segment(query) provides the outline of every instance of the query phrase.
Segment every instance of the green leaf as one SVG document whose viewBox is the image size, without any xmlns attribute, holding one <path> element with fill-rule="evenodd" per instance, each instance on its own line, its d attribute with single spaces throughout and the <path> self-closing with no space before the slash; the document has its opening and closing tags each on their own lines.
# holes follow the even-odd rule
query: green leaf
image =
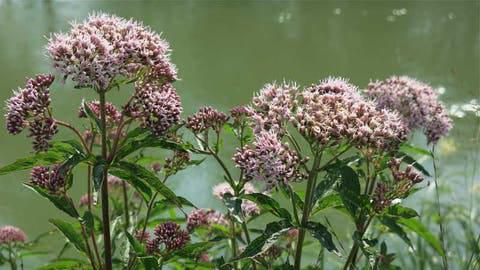
<svg viewBox="0 0 480 270">
<path fill-rule="evenodd" d="M 413 166 L 416 169 L 421 172 L 425 175 L 429 177 L 432 175 L 419 163 L 412 157 L 402 152 L 399 152 L 396 154 L 397 158 L 402 158 L 402 162 L 404 162 L 408 164 Z"/>
<path fill-rule="evenodd" d="M 408 152 L 414 154 L 422 155 L 432 157 L 432 153 L 428 150 L 421 148 L 417 147 L 407 143 L 403 143 L 400 148 L 400 150 L 404 152 Z"/>
<path fill-rule="evenodd" d="M 70 259 L 58 259 L 60 260 L 56 260 L 38 268 L 38 270 L 64 270 L 81 269 L 83 270 L 90 269 L 92 268 L 86 264 L 88 263 L 80 260 Z"/>
<path fill-rule="evenodd" d="M 243 196 L 241 197 L 254 202 L 261 208 L 281 218 L 291 221 L 291 216 L 289 212 L 285 208 L 281 208 L 279 203 L 269 196 L 266 195 L 261 193 L 251 193 L 253 194 L 249 194 L 241 195 Z"/>
<path fill-rule="evenodd" d="M 81 234 L 77 232 L 73 226 L 69 223 L 58 219 L 50 219 L 49 221 L 60 230 L 70 243 L 72 243 L 76 248 L 78 250 L 81 252 L 86 253 L 86 246 L 84 240 L 81 235 Z"/>
<path fill-rule="evenodd" d="M 84 110 L 87 116 L 95 125 L 100 132 L 103 130 L 103 127 L 100 120 L 91 109 L 88 105 L 88 103 L 83 100 L 82 101 L 82 107 Z"/>
<path fill-rule="evenodd" d="M 88 233 L 94 231 L 94 218 L 93 214 L 89 211 L 85 211 L 81 219 L 80 218 L 81 223 L 85 226 L 86 230 Z"/>
<path fill-rule="evenodd" d="M 430 232 L 428 230 L 418 219 L 411 218 L 409 219 L 402 218 L 398 219 L 398 224 L 401 224 L 406 227 L 410 230 L 414 232 L 428 243 L 429 243 L 432 248 L 441 256 L 445 256 L 445 254 L 442 248 L 440 241 Z"/>
<path fill-rule="evenodd" d="M 268 224 L 262 235 L 261 235 L 252 241 L 237 258 L 235 258 L 230 262 L 241 260 L 247 258 L 252 258 L 266 251 L 286 232 L 291 229 L 292 225 L 289 220 L 283 220 L 281 221 L 273 222 Z"/>
<path fill-rule="evenodd" d="M 237 222 L 242 223 L 243 221 L 243 216 L 241 207 L 242 201 L 240 198 L 236 197 L 229 193 L 225 193 L 223 197 L 223 201 L 228 210 L 229 214 L 235 218 Z"/>
<path fill-rule="evenodd" d="M 125 233 L 130 244 L 135 252 L 137 256 L 141 256 L 145 255 L 145 249 L 143 245 L 134 237 L 127 231 L 125 231 Z"/>
<path fill-rule="evenodd" d="M 166 140 L 162 138 L 159 138 L 153 135 L 148 136 L 137 140 L 133 139 L 125 143 L 118 151 L 116 155 L 116 160 L 120 160 L 124 158 L 130 154 L 140 149 L 150 147 L 154 147 L 164 149 L 174 150 L 181 151 L 187 151 L 188 149 L 186 145 L 183 145 L 173 141 Z"/>
<path fill-rule="evenodd" d="M 338 207 L 342 205 L 342 200 L 340 195 L 338 194 L 331 194 L 324 197 L 320 200 L 317 202 L 317 206 L 314 209 L 313 214 L 315 214 L 323 210 L 330 208 Z"/>
<path fill-rule="evenodd" d="M 326 179 L 323 181 L 319 182 L 315 189 L 313 197 L 313 202 L 315 205 L 315 202 L 323 196 L 324 196 L 327 191 L 332 188 L 332 187 L 339 178 L 340 177 L 331 174 L 327 174 Z"/>
<path fill-rule="evenodd" d="M 73 146 L 71 141 L 67 141 L 65 142 L 56 142 L 52 143 L 52 147 L 47 151 L 38 153 L 28 157 L 19 159 L 12 163 L 1 168 L 0 169 L 0 175 L 4 175 L 12 172 L 30 169 L 36 166 L 44 166 L 48 165 L 61 163 L 65 161 L 72 155 L 79 151 Z"/>
<path fill-rule="evenodd" d="M 96 191 L 100 190 L 101 186 L 103 181 L 104 171 L 106 167 L 106 161 L 101 158 L 102 157 L 97 157 L 97 159 L 95 162 L 94 167 L 93 165 L 92 175 L 94 190 Z"/>
<path fill-rule="evenodd" d="M 380 218 L 381 223 L 388 227 L 390 230 L 391 231 L 396 234 L 406 243 L 411 247 L 413 247 L 411 241 L 406 233 L 402 228 L 402 227 L 398 225 L 397 220 L 397 219 L 385 216 L 381 217 Z"/>
<path fill-rule="evenodd" d="M 73 201 L 70 198 L 60 194 L 51 194 L 47 191 L 39 187 L 33 185 L 27 184 L 23 184 L 43 197 L 46 198 L 51 202 L 59 209 L 66 213 L 70 216 L 74 218 L 78 218 L 80 216 L 75 208 Z"/>
<path fill-rule="evenodd" d="M 390 206 L 387 210 L 387 215 L 393 216 L 396 217 L 400 217 L 408 219 L 410 218 L 417 217 L 420 215 L 413 209 L 399 205 L 392 205 L 394 206 Z"/>
<path fill-rule="evenodd" d="M 109 170 L 109 174 L 116 176 L 126 181 L 137 190 L 137 191 L 147 203 L 151 200 L 152 196 L 152 191 L 151 189 L 146 182 L 146 181 L 136 174 L 136 172 L 131 170 L 125 169 L 120 165 L 113 165 Z"/>
<path fill-rule="evenodd" d="M 140 261 L 141 261 L 145 268 L 145 270 L 156 270 L 160 269 L 158 265 L 158 262 L 156 258 L 152 256 L 147 256 L 143 257 L 139 257 Z"/>
<path fill-rule="evenodd" d="M 171 253 L 167 258 L 164 259 L 168 260 L 171 259 L 177 256 L 183 258 L 189 258 L 191 259 L 198 258 L 198 256 L 215 245 L 217 241 L 205 241 L 203 242 L 199 242 L 185 245 L 184 247 Z"/>
<path fill-rule="evenodd" d="M 327 172 L 330 174 L 334 174 L 330 177 L 335 178 L 335 173 L 339 173 L 340 177 L 340 183 L 338 187 L 338 191 L 346 209 L 348 210 L 351 216 L 355 219 L 356 214 L 358 208 L 362 205 L 360 195 L 360 185 L 357 173 L 350 167 L 348 166 L 341 166 L 337 170 Z"/>
<path fill-rule="evenodd" d="M 320 241 L 321 245 L 331 252 L 338 252 L 338 250 L 335 245 L 333 241 L 332 236 L 328 230 L 325 226 L 317 222 L 308 222 L 306 227 L 313 237 Z"/>
<path fill-rule="evenodd" d="M 125 172 L 127 172 L 130 179 L 139 179 L 143 182 L 147 183 L 156 191 L 164 197 L 174 203 L 181 208 L 181 203 L 174 192 L 165 185 L 155 174 L 143 167 L 136 164 L 124 161 L 119 161 L 115 166 L 115 168 L 123 170 Z M 127 180 L 126 178 L 120 178 Z"/>
</svg>

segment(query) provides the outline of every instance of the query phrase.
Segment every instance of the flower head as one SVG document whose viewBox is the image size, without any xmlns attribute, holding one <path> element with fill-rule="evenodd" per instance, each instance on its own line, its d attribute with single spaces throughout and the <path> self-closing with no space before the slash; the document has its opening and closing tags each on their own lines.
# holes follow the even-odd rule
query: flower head
<svg viewBox="0 0 480 270">
<path fill-rule="evenodd" d="M 162 39 L 160 35 L 139 23 L 132 20 L 128 20 L 112 15 L 100 13 L 90 15 L 86 20 L 80 23 L 72 23 L 72 28 L 68 33 L 54 34 L 50 39 L 46 49 L 55 69 L 62 74 L 65 78 L 70 77 L 78 87 L 94 87 L 100 89 L 107 89 L 116 76 L 134 77 L 142 68 L 148 70 L 148 76 L 172 81 L 176 79 L 176 68 L 171 64 L 169 55 L 170 51 L 168 43 Z"/>
<path fill-rule="evenodd" d="M 50 117 L 47 111 L 51 101 L 48 87 L 53 83 L 54 79 L 53 75 L 47 75 L 41 74 L 27 80 L 25 87 L 14 92 L 14 96 L 7 100 L 6 105 L 6 128 L 10 134 L 19 134 L 25 127 L 29 127 L 30 132 L 29 136 L 34 138 L 34 150 L 38 152 L 46 150 L 50 147 L 49 142 L 53 136 L 57 131 L 57 127 L 54 120 Z"/>
<path fill-rule="evenodd" d="M 290 149 L 287 144 L 282 143 L 275 132 L 273 130 L 269 131 L 264 131 L 257 135 L 253 144 L 247 146 L 243 149 L 238 149 L 234 156 L 235 165 L 244 171 L 244 175 L 247 180 L 260 180 L 266 183 L 267 188 L 271 188 L 282 182 L 287 183 L 294 180 L 302 179 L 303 175 L 300 171 L 300 164 L 302 162 L 295 152 Z"/>
<path fill-rule="evenodd" d="M 106 102 L 105 106 L 106 118 L 107 125 L 111 125 L 118 122 L 120 120 L 121 114 L 113 104 L 109 102 Z M 84 104 L 88 106 L 88 107 L 99 120 L 101 116 L 100 107 L 100 102 L 98 101 L 94 101 Z M 87 118 L 87 115 L 84 106 L 81 106 L 79 109 L 78 116 L 81 118 Z"/>
<path fill-rule="evenodd" d="M 289 83 L 285 82 L 280 84 L 275 83 L 266 84 L 252 100 L 253 106 L 252 110 L 254 112 L 251 117 L 253 119 L 254 131 L 255 133 L 259 133 L 264 130 L 273 130 L 280 134 L 283 133 L 284 122 L 291 119 L 293 111 L 297 104 L 298 86 L 294 83 Z"/>
<path fill-rule="evenodd" d="M 178 224 L 174 222 L 169 221 L 164 223 L 157 226 L 154 230 L 154 234 L 159 244 L 163 244 L 168 251 L 171 251 L 179 249 L 186 245 L 190 240 L 190 236 L 188 232 L 184 230 L 182 230 Z"/>
<path fill-rule="evenodd" d="M 187 120 L 186 127 L 191 130 L 195 133 L 201 133 L 208 130 L 208 129 L 212 129 L 218 132 L 221 128 L 227 121 L 228 119 L 227 115 L 223 113 L 218 111 L 211 107 L 201 107 L 197 113 L 193 115 L 188 117 Z"/>
<path fill-rule="evenodd" d="M 223 214 L 214 210 L 210 209 L 195 209 L 188 215 L 187 220 L 187 230 L 191 231 L 199 227 L 207 227 L 216 224 L 222 225 L 226 225 L 227 221 Z"/>
<path fill-rule="evenodd" d="M 172 84 L 168 83 L 159 84 L 140 82 L 135 85 L 135 93 L 133 98 L 130 103 L 126 105 L 124 109 L 125 113 L 132 117 L 140 119 L 143 127 L 148 128 L 157 136 L 161 136 L 173 125 L 179 121 L 182 110 L 180 99 Z"/>
<path fill-rule="evenodd" d="M 0 227 L 0 245 L 6 244 L 17 243 L 24 243 L 27 241 L 27 237 L 25 233 L 20 229 L 19 228 L 7 225 L 7 226 Z"/>
<path fill-rule="evenodd" d="M 50 166 L 38 166 L 33 168 L 31 172 L 30 179 L 30 183 L 34 185 L 42 188 L 47 190 L 52 193 L 57 193 L 62 192 L 62 190 L 65 186 L 66 182 L 65 175 L 60 171 L 61 165 L 54 165 Z"/>
<path fill-rule="evenodd" d="M 443 105 L 438 101 L 438 97 L 432 87 L 424 83 L 406 76 L 393 76 L 383 81 L 371 82 L 368 86 L 366 93 L 375 99 L 379 108 L 388 108 L 398 111 L 402 117 L 404 122 L 412 129 L 421 128 L 427 137 L 428 143 L 435 144 L 439 139 L 447 134 L 452 127 L 452 122 L 447 113 Z"/>
<path fill-rule="evenodd" d="M 89 194 L 85 194 L 81 196 L 79 200 L 79 205 L 80 207 L 84 207 L 88 206 L 89 202 L 92 202 L 93 204 L 93 197 L 90 197 L 89 199 Z"/>
</svg>

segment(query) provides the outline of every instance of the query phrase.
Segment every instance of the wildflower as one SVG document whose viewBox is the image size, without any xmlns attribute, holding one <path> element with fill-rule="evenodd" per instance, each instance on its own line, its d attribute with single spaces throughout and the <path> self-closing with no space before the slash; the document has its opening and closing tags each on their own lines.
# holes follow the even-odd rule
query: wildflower
<svg viewBox="0 0 480 270">
<path fill-rule="evenodd" d="M 438 100 L 438 96 L 433 89 L 429 85 L 406 76 L 393 76 L 383 81 L 376 81 L 369 84 L 366 93 L 375 99 L 379 108 L 389 108 L 398 111 L 402 117 L 404 122 L 412 129 L 421 129 L 427 137 L 428 143 L 436 143 L 440 138 L 445 136 L 452 127 L 452 121 L 448 116 L 444 107 Z"/>
<path fill-rule="evenodd" d="M 386 183 L 380 182 L 376 184 L 376 186 L 373 197 L 373 204 L 375 211 L 380 212 L 387 207 L 391 205 L 392 200 L 389 195 L 390 189 Z"/>
<path fill-rule="evenodd" d="M 247 200 L 242 200 L 241 207 L 241 208 L 243 212 L 246 216 L 255 216 L 260 214 L 260 209 L 258 205 L 254 202 Z"/>
<path fill-rule="evenodd" d="M 0 245 L 7 244 L 19 243 L 23 243 L 27 242 L 27 237 L 25 233 L 20 229 L 19 228 L 7 225 L 7 226 L 0 227 Z"/>
<path fill-rule="evenodd" d="M 214 196 L 221 200 L 223 200 L 225 194 L 231 194 L 232 196 L 234 195 L 234 191 L 232 187 L 226 182 L 225 182 L 218 184 L 213 187 L 212 192 Z"/>
<path fill-rule="evenodd" d="M 15 135 L 20 133 L 24 128 L 28 126 L 30 131 L 29 136 L 34 138 L 33 146 L 36 152 L 47 150 L 50 147 L 49 142 L 57 131 L 57 127 L 54 120 L 50 117 L 47 111 L 51 101 L 48 88 L 53 82 L 55 78 L 51 75 L 47 75 L 41 74 L 27 80 L 25 87 L 14 92 L 14 96 L 7 100 L 6 105 L 6 128 L 9 133 Z"/>
<path fill-rule="evenodd" d="M 223 125 L 227 122 L 228 118 L 227 115 L 214 109 L 211 107 L 201 107 L 197 113 L 193 115 L 188 117 L 187 120 L 186 127 L 191 130 L 196 134 L 201 133 L 209 129 L 213 129 L 214 131 L 219 132 Z"/>
<path fill-rule="evenodd" d="M 123 184 L 123 180 L 116 176 L 112 175 L 108 175 L 107 177 L 107 181 L 108 185 L 112 188 L 118 188 L 122 186 Z"/>
<path fill-rule="evenodd" d="M 146 231 L 140 230 L 136 230 L 135 233 L 135 237 L 139 242 L 143 243 L 147 243 L 150 238 L 151 240 L 151 236 L 149 232 L 145 230 Z"/>
<path fill-rule="evenodd" d="M 60 171 L 61 165 L 53 165 L 51 166 L 41 166 L 33 167 L 30 177 L 30 182 L 34 185 L 42 188 L 47 190 L 52 193 L 60 193 L 65 186 L 66 182 L 65 175 Z"/>
<path fill-rule="evenodd" d="M 100 13 L 91 15 L 81 23 L 72 23 L 72 29 L 67 33 L 55 34 L 50 38 L 46 49 L 55 69 L 62 74 L 65 78 L 69 77 L 76 83 L 77 87 L 94 87 L 98 89 L 107 89 L 116 76 L 120 75 L 132 79 L 141 69 L 148 70 L 147 76 L 157 79 L 172 81 L 176 79 L 176 69 L 170 62 L 170 51 L 168 43 L 157 34 L 141 24 L 132 20 L 128 20 L 112 15 Z"/>
<path fill-rule="evenodd" d="M 106 102 L 105 106 L 105 110 L 106 120 L 107 125 L 112 125 L 120 121 L 121 114 L 113 104 L 109 102 Z M 101 117 L 100 106 L 100 102 L 98 101 L 93 101 L 86 104 L 91 111 L 92 111 L 96 118 L 100 119 Z M 78 116 L 81 118 L 87 118 L 87 115 L 83 106 L 82 105 L 79 109 Z"/>
<path fill-rule="evenodd" d="M 297 104 L 298 86 L 294 83 L 289 83 L 285 82 L 281 84 L 274 83 L 266 84 L 252 100 L 254 112 L 252 116 L 254 128 L 254 133 L 259 133 L 264 130 L 273 130 L 280 134 L 283 133 L 284 122 L 289 120 L 293 115 L 293 111 Z"/>
<path fill-rule="evenodd" d="M 88 206 L 89 202 L 89 201 L 93 203 L 93 199 L 91 196 L 90 199 L 88 194 L 85 194 L 81 196 L 79 200 L 79 205 L 80 207 L 84 207 Z"/>
<path fill-rule="evenodd" d="M 234 195 L 234 190 L 228 183 L 224 182 L 213 187 L 213 195 L 219 199 L 223 200 L 225 195 L 225 194 L 229 194 Z M 260 209 L 257 204 L 251 201 L 247 200 L 243 200 L 242 199 L 241 208 L 243 212 L 246 216 L 252 216 L 257 215 L 260 213 Z M 258 193 L 256 189 L 252 184 L 247 182 L 244 186 L 242 191 L 246 194 Z"/>
<path fill-rule="evenodd" d="M 179 249 L 186 245 L 190 240 L 190 236 L 188 232 L 184 230 L 182 230 L 178 224 L 174 222 L 169 221 L 159 225 L 154 229 L 154 234 L 159 244 L 163 244 L 168 251 L 171 251 Z"/>
<path fill-rule="evenodd" d="M 181 170 L 185 169 L 190 161 L 190 157 L 188 152 L 184 151 L 174 151 L 173 157 L 169 157 L 165 159 L 165 163 L 164 168 L 166 176 L 167 175 L 172 175 L 176 173 Z"/>
<path fill-rule="evenodd" d="M 388 162 L 388 167 L 389 167 L 393 177 L 396 182 L 406 181 L 410 181 L 413 184 L 419 183 L 423 180 L 423 176 L 418 172 L 414 169 L 412 165 L 407 165 L 407 166 L 403 172 L 400 168 L 401 160 L 402 159 L 394 159 L 396 158 L 392 159 Z"/>
<path fill-rule="evenodd" d="M 50 145 L 49 141 L 50 142 L 55 134 L 59 131 L 56 123 L 54 119 L 50 118 L 46 118 L 42 119 L 34 119 L 30 122 L 29 129 L 29 133 L 28 137 L 34 137 L 33 145 L 33 149 L 37 152 L 45 151 L 49 149 Z"/>
<path fill-rule="evenodd" d="M 243 121 L 242 120 L 253 115 L 253 110 L 250 108 L 246 106 L 236 106 L 230 110 L 230 114 L 232 118 L 233 118 L 235 123 L 239 123 Z"/>
<path fill-rule="evenodd" d="M 135 87 L 135 93 L 131 102 L 124 107 L 124 112 L 131 117 L 140 119 L 142 127 L 149 128 L 155 136 L 162 136 L 169 128 L 180 120 L 180 114 L 182 110 L 180 99 L 171 83 L 164 83 L 160 85 L 152 83 L 137 83 Z"/>
<path fill-rule="evenodd" d="M 162 165 L 160 163 L 156 162 L 152 164 L 151 167 L 153 171 L 157 173 L 161 171 Z"/>
<path fill-rule="evenodd" d="M 237 167 L 243 170 L 246 180 L 257 180 L 266 182 L 267 189 L 271 189 L 281 182 L 286 183 L 295 180 L 303 179 L 303 175 L 300 171 L 300 167 L 301 161 L 295 152 L 290 149 L 287 144 L 282 143 L 275 132 L 271 131 L 264 131 L 255 138 L 254 143 L 245 147 L 244 149 L 240 149 L 235 153 L 234 158 Z"/>
</svg>

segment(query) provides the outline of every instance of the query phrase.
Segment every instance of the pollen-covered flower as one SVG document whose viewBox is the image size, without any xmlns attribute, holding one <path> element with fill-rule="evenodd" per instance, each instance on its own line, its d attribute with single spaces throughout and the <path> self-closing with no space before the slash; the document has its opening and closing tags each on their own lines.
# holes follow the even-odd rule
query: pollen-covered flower
<svg viewBox="0 0 480 270">
<path fill-rule="evenodd" d="M 280 134 L 283 133 L 284 122 L 289 121 L 297 104 L 298 86 L 294 83 L 289 83 L 285 82 L 280 84 L 275 83 L 266 84 L 252 100 L 254 112 L 251 117 L 253 121 L 253 127 L 256 134 L 264 130 L 273 130 Z"/>
<path fill-rule="evenodd" d="M 55 78 L 51 75 L 40 74 L 33 78 L 27 79 L 25 87 L 14 92 L 14 96 L 7 100 L 6 105 L 6 128 L 10 134 L 19 134 L 25 127 L 29 127 L 30 132 L 29 136 L 34 138 L 34 149 L 36 152 L 47 150 L 49 146 L 49 142 L 54 134 L 58 131 L 54 120 L 49 115 L 47 111 L 51 101 L 48 88 L 52 83 Z"/>
<path fill-rule="evenodd" d="M 297 154 L 289 148 L 287 144 L 281 142 L 277 134 L 272 130 L 270 131 L 264 131 L 257 135 L 253 144 L 247 146 L 243 149 L 238 149 L 234 156 L 234 160 L 237 167 L 243 170 L 244 176 L 247 180 L 257 180 L 265 182 L 267 189 L 273 188 L 280 183 L 287 183 L 294 180 L 299 180 L 303 178 L 303 175 L 300 171 L 300 167 L 301 161 Z"/>
<path fill-rule="evenodd" d="M 188 232 L 180 228 L 178 224 L 174 222 L 169 221 L 164 223 L 157 226 L 154 230 L 154 234 L 159 244 L 163 244 L 168 251 L 171 251 L 179 249 L 186 245 L 190 240 L 190 236 Z"/>
<path fill-rule="evenodd" d="M 448 116 L 444 107 L 438 100 L 438 96 L 430 85 L 424 83 L 406 76 L 393 76 L 383 81 L 371 82 L 368 86 L 366 93 L 375 99 L 379 108 L 387 108 L 398 111 L 407 125 L 412 129 L 420 128 L 426 136 L 429 143 L 435 144 L 440 138 L 446 135 L 452 127 L 452 121 Z"/>
<path fill-rule="evenodd" d="M 145 68 L 148 72 L 147 76 L 172 81 L 176 79 L 176 69 L 170 62 L 170 53 L 169 44 L 156 33 L 139 23 L 132 20 L 128 20 L 112 15 L 99 13 L 90 15 L 86 20 L 80 23 L 72 23 L 72 29 L 67 33 L 54 34 L 50 39 L 46 49 L 55 69 L 62 74 L 65 78 L 70 77 L 78 87 L 94 87 L 100 89 L 108 88 L 116 76 L 134 77 L 138 71 Z"/>
<path fill-rule="evenodd" d="M 131 117 L 140 119 L 143 127 L 148 128 L 157 136 L 161 136 L 173 125 L 179 121 L 182 110 L 180 99 L 172 84 L 168 83 L 160 84 L 140 82 L 135 85 L 135 93 L 133 98 L 130 103 L 125 106 L 124 112 Z"/>
<path fill-rule="evenodd" d="M 111 125 L 118 122 L 120 120 L 121 114 L 113 104 L 109 102 L 106 102 L 105 106 L 105 110 L 106 120 L 107 125 Z M 85 104 L 88 106 L 88 107 L 99 120 L 101 117 L 100 106 L 100 102 L 98 101 L 93 101 Z M 87 118 L 87 115 L 84 106 L 81 106 L 79 109 L 78 116 L 81 118 Z"/>
<path fill-rule="evenodd" d="M 30 121 L 29 126 L 29 132 L 28 137 L 34 137 L 33 145 L 33 149 L 37 152 L 45 151 L 49 149 L 50 145 L 50 141 L 51 141 L 53 137 L 58 131 L 57 125 L 54 119 L 50 118 L 38 119 L 38 118 Z"/>
<path fill-rule="evenodd" d="M 20 229 L 16 227 L 7 225 L 0 228 L 0 245 L 7 244 L 21 243 L 25 243 L 27 241 L 27 237 L 25 233 Z"/>
<path fill-rule="evenodd" d="M 60 171 L 61 165 L 53 165 L 51 166 L 41 166 L 33 167 L 30 177 L 30 183 L 34 185 L 42 188 L 47 190 L 52 193 L 60 193 L 65 186 L 66 182 L 65 175 Z"/>
<path fill-rule="evenodd" d="M 197 113 L 193 115 L 188 117 L 187 120 L 186 127 L 191 130 L 195 133 L 201 133 L 208 130 L 208 129 L 212 129 L 218 132 L 227 121 L 228 119 L 227 115 L 211 107 L 201 107 Z"/>
</svg>

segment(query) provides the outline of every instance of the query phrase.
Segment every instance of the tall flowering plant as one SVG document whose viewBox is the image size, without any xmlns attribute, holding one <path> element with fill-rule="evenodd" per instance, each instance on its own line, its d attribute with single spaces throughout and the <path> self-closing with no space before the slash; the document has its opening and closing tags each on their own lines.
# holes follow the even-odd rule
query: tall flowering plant
<svg viewBox="0 0 480 270">
<path fill-rule="evenodd" d="M 400 205 L 429 174 L 410 154 L 431 155 L 427 151 L 408 144 L 409 135 L 417 128 L 425 133 L 429 144 L 433 145 L 451 129 L 451 122 L 430 86 L 407 77 L 396 77 L 370 83 L 364 92 L 344 79 L 331 77 L 304 88 L 292 83 L 273 83 L 265 85 L 247 106 L 234 107 L 227 115 L 211 107 L 203 107 L 185 120 L 181 120 L 182 105 L 173 84 L 177 78 L 176 70 L 169 57 L 169 46 L 158 34 L 137 22 L 106 14 L 93 14 L 81 23 L 74 23 L 68 33 L 51 35 L 46 51 L 62 81 L 71 80 L 76 87 L 96 92 L 98 100 L 82 101 L 77 113 L 84 123 L 81 128 L 57 119 L 51 106 L 50 89 L 54 87 L 55 77 L 49 74 L 38 75 L 30 79 L 6 102 L 6 127 L 9 133 L 18 134 L 28 128 L 27 136 L 33 138 L 33 154 L 0 169 L 1 174 L 30 169 L 30 180 L 24 184 L 69 216 L 71 220 L 49 219 L 52 223 L 86 259 L 77 261 L 58 258 L 50 263 L 51 267 L 91 269 L 160 269 L 164 266 L 195 269 L 301 269 L 308 237 L 312 237 L 321 246 L 319 258 L 327 251 L 334 253 L 347 269 L 356 269 L 361 262 L 370 269 L 391 269 L 393 258 L 379 232 L 394 232 L 411 246 L 406 230 L 413 231 L 422 237 L 447 261 L 443 244 L 418 221 L 416 211 Z M 218 164 L 225 181 L 212 187 L 212 195 L 223 202 L 225 210 L 199 208 L 186 198 L 178 196 L 167 186 L 167 181 L 180 171 L 199 164 L 209 157 Z M 325 209 L 335 209 L 347 215 L 355 226 L 351 248 L 345 248 L 328 219 L 322 221 L 318 218 Z M 73 175 L 84 164 L 87 171 L 87 191 L 76 204 L 69 189 L 78 181 Z M 108 94 L 132 84 L 135 90 L 122 107 L 107 102 Z M 223 141 L 234 139 L 239 146 L 231 159 L 224 159 Z M 64 141 L 52 140 L 60 127 L 71 130 L 76 139 Z M 256 224 L 263 214 L 275 219 L 260 229 Z M 154 153 L 172 152 L 165 158 L 153 156 L 145 148 L 152 148 Z M 25 242 L 24 233 L 11 233 L 17 237 L 10 241 Z"/>
</svg>

